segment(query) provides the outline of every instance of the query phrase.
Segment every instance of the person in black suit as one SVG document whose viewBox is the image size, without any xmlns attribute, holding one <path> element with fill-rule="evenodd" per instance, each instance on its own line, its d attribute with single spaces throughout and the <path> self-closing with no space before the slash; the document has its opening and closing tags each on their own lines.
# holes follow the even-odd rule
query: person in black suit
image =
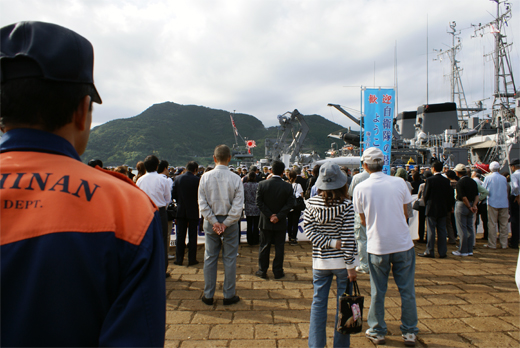
<svg viewBox="0 0 520 348">
<path fill-rule="evenodd" d="M 196 259 L 197 245 L 197 231 L 199 219 L 198 192 L 198 188 L 200 179 L 197 175 L 198 171 L 198 164 L 192 160 L 186 167 L 186 172 L 175 179 L 173 187 L 173 197 L 177 203 L 177 210 L 176 223 L 177 227 L 176 240 L 176 260 L 173 264 L 182 265 L 186 246 L 185 242 L 187 229 L 189 238 L 188 249 L 188 265 L 195 265 L 199 263 Z"/>
<path fill-rule="evenodd" d="M 443 167 L 442 163 L 437 161 L 433 165 L 433 171 L 434 175 L 426 180 L 424 195 L 424 200 L 426 204 L 425 213 L 427 220 L 427 246 L 426 251 L 418 256 L 434 258 L 435 233 L 437 230 L 437 247 L 440 258 L 445 258 L 447 255 L 447 241 L 446 218 L 448 213 L 454 205 L 454 193 L 449 180 L 442 175 L 442 171 Z"/>
<path fill-rule="evenodd" d="M 300 184 L 302 188 L 303 189 L 305 189 L 307 187 L 307 183 L 308 179 L 305 179 L 302 175 L 301 170 L 299 167 L 295 167 L 294 170 L 295 171 L 297 175 L 296 179 L 296 183 Z"/>
<path fill-rule="evenodd" d="M 267 278 L 267 272 L 269 265 L 270 246 L 274 241 L 275 249 L 275 257 L 273 261 L 273 273 L 276 280 L 285 276 L 283 269 L 284 249 L 286 226 L 286 219 L 288 213 L 294 205 L 294 196 L 291 184 L 283 181 L 281 177 L 283 174 L 285 166 L 283 162 L 279 161 L 274 161 L 272 165 L 273 176 L 269 179 L 259 183 L 256 201 L 261 212 L 259 225 L 260 231 L 259 265 L 259 269 L 256 273 L 257 277 Z"/>
</svg>

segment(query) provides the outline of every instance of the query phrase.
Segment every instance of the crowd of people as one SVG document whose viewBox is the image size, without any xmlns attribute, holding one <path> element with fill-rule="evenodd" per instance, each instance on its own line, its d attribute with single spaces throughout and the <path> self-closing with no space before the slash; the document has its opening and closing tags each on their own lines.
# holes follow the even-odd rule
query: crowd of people
<svg viewBox="0 0 520 348">
<path fill-rule="evenodd" d="M 476 212 L 471 214 L 474 225 L 469 232 L 475 246 L 477 229 L 481 222 L 484 233 L 482 239 L 490 241 L 485 247 L 496 248 L 497 233 L 488 235 L 490 223 L 493 231 L 498 230 L 498 236 L 502 238 L 499 247 L 518 248 L 518 238 L 515 234 L 504 243 L 504 239 L 508 231 L 507 222 L 516 223 L 515 209 L 509 209 L 517 203 L 510 197 L 516 197 L 513 189 L 514 181 L 510 184 L 497 184 L 499 174 L 509 183 L 512 177 L 506 167 L 500 174 L 498 161 L 491 163 L 486 170 L 478 167 L 460 164 L 453 168 L 439 161 L 433 161 L 430 166 L 406 165 L 391 168 L 391 175 L 403 178 L 412 195 L 417 194 L 417 204 L 412 209 L 412 204 L 407 205 L 409 218 L 414 214 L 413 209 L 417 211 L 418 219 L 418 242 L 428 244 L 428 252 L 420 256 L 433 257 L 433 243 L 437 232 L 447 237 L 447 244 L 455 244 L 459 236 L 457 223 L 462 221 L 463 214 L 456 219 L 455 209 L 457 200 L 457 182 L 466 176 L 472 178 L 477 184 L 478 200 L 470 197 L 471 202 L 476 202 Z M 244 212 L 247 222 L 247 240 L 250 245 L 258 245 L 258 224 L 260 213 L 256 204 L 256 192 L 258 183 L 272 176 L 272 166 L 238 166 L 228 165 L 230 171 L 241 177 L 246 194 Z M 319 164 L 309 171 L 309 166 L 286 168 L 281 176 L 283 180 L 292 184 L 295 197 L 309 198 L 317 194 L 315 182 L 319 173 Z M 169 167 L 167 161 L 161 161 L 167 165 L 158 171 L 173 180 L 178 176 L 190 171 L 200 179 L 203 173 L 213 169 L 211 165 L 205 167 L 193 162 L 199 168 L 190 170 L 185 167 Z M 298 225 L 301 221 L 303 209 L 294 207 L 287 216 L 287 233 L 290 245 L 297 245 Z M 146 173 L 144 162 L 140 161 L 136 165 L 137 175 L 127 166 L 104 168 L 126 175 L 135 182 Z M 354 176 L 360 172 L 357 168 L 352 171 L 346 167 L 342 167 L 349 185 L 349 195 L 352 196 L 353 189 L 360 180 L 368 178 L 366 171 L 361 172 L 356 181 L 352 181 Z M 452 192 L 448 189 L 446 180 L 441 180 L 437 177 L 430 181 L 431 185 L 425 198 L 426 180 L 436 174 L 441 175 L 444 179 L 448 179 Z M 89 160 L 89 166 L 102 166 L 102 160 Z M 511 174 L 520 166 L 512 159 L 511 164 Z M 463 255 L 454 254 L 458 256 L 471 256 L 471 252 L 465 246 Z M 433 217 L 446 219 L 438 223 L 430 219 Z M 428 238 L 428 230 L 433 232 L 432 238 Z M 464 193 L 464 185 L 459 185 L 459 189 Z M 443 183 L 441 188 L 436 187 L 437 182 Z M 491 200 L 491 209 L 488 209 L 488 200 Z M 442 250 L 439 256 L 446 257 Z M 359 232 L 361 240 L 364 234 Z M 361 266 L 358 270 L 367 270 Z M 493 193 L 489 194 L 490 185 Z M 444 197 L 437 197 L 442 192 Z M 459 229 L 465 230 L 463 225 Z M 491 177 L 485 182 L 487 176 Z M 429 245 L 428 240 L 432 241 Z"/>
<path fill-rule="evenodd" d="M 336 277 L 337 297 L 350 292 L 359 272 L 370 274 L 371 296 L 366 337 L 376 344 L 384 344 L 387 331 L 384 300 L 391 269 L 402 301 L 401 330 L 405 345 L 415 346 L 418 327 L 414 282 L 416 254 L 408 225 L 413 209 L 419 210 L 419 241 L 428 243 L 422 257 L 434 257 L 435 240 L 440 259 L 447 257 L 447 243 L 460 243 L 453 255 L 459 257 L 474 255 L 476 217 L 481 216 L 488 248 L 518 248 L 520 184 L 520 160 L 511 160 L 511 176 L 500 174 L 500 164 L 491 162 L 487 176 L 460 163 L 451 170 L 438 161 L 432 161 L 431 168 L 392 168 L 393 175 L 383 174 L 384 155 L 377 147 L 364 150 L 361 169 L 351 171 L 329 162 L 313 168 L 285 167 L 285 163 L 275 160 L 270 167 L 235 168 L 229 165 L 232 158 L 230 147 L 221 144 L 214 149 L 214 166 L 204 168 L 192 160 L 183 168 L 171 168 L 168 162 L 151 154 L 136 165 L 137 175 L 124 165 L 107 171 L 100 160 L 92 160 L 87 167 L 79 159 L 86 149 L 92 121 L 93 103 L 103 103 L 93 83 L 93 47 L 87 39 L 64 27 L 44 22 L 22 22 L 1 28 L 1 101 L 0 178 L 2 192 L 1 259 L 2 345 L 9 346 L 164 346 L 166 300 L 165 291 L 172 224 L 177 223 L 175 265 L 182 265 L 187 248 L 188 266 L 197 265 L 197 229 L 204 230 L 204 290 L 200 300 L 212 307 L 217 286 L 217 268 L 220 252 L 224 268 L 223 305 L 232 305 L 240 301 L 236 288 L 237 255 L 240 237 L 239 222 L 245 211 L 247 223 L 247 243 L 258 248 L 258 269 L 254 275 L 262 279 L 270 278 L 269 267 L 275 280 L 284 278 L 284 244 L 298 245 L 299 221 L 303 212 L 303 231 L 312 244 L 313 298 L 310 310 L 309 347 L 325 347 L 328 300 L 332 279 Z M 349 347 L 350 335 L 334 330 L 334 347 Z M 275 256 L 270 267 L 270 245 L 275 247 Z M 508 218 L 513 236 L 508 240 Z M 417 192 L 419 198 L 415 203 L 412 194 Z"/>
<path fill-rule="evenodd" d="M 183 196 L 171 195 L 180 207 L 185 200 L 192 200 L 191 213 L 193 219 L 186 224 L 195 231 L 189 234 L 191 249 L 196 247 L 199 207 L 206 207 L 200 213 L 206 241 L 204 266 L 206 285 L 202 301 L 212 306 L 216 280 L 216 262 L 221 248 L 225 267 L 224 304 L 229 305 L 241 300 L 235 292 L 234 282 L 239 235 L 237 223 L 244 214 L 247 222 L 247 243 L 252 246 L 259 245 L 259 268 L 255 275 L 264 279 L 268 277 L 270 246 L 274 245 L 275 257 L 272 263 L 274 279 L 285 277 L 283 266 L 285 243 L 296 246 L 300 221 L 303 216 L 303 231 L 313 245 L 313 279 L 315 294 L 311 308 L 311 323 L 309 331 L 309 346 L 324 346 L 327 301 L 332 279 L 336 275 L 338 296 L 351 290 L 348 283 L 356 279 L 356 272 L 370 274 L 372 282 L 372 302 L 368 317 L 370 328 L 365 335 L 376 344 L 382 344 L 387 332 L 383 314 L 385 290 L 391 268 L 407 309 L 402 318 L 402 331 L 405 344 L 413 346 L 418 331 L 413 282 L 415 263 L 414 249 L 408 226 L 415 209 L 418 215 L 418 243 L 426 243 L 426 250 L 417 256 L 435 259 L 435 244 L 439 258 L 447 258 L 447 244 L 458 244 L 458 250 L 451 252 L 456 257 L 472 256 L 480 217 L 484 225 L 486 248 L 518 248 L 518 203 L 520 175 L 520 160 L 511 160 L 511 176 L 508 171 L 499 174 L 500 166 L 496 161 L 489 165 L 489 172 L 484 175 L 481 169 L 460 164 L 451 168 L 436 160 L 426 167 L 408 165 L 390 168 L 393 175 L 385 175 L 379 170 L 381 153 L 371 148 L 363 153 L 362 170 L 342 168 L 327 161 L 323 166 L 316 165 L 310 173 L 308 168 L 295 166 L 286 169 L 282 162 L 276 161 L 270 166 L 235 167 L 228 164 L 231 159 L 226 146 L 222 145 L 215 150 L 215 166 L 203 167 L 194 162 L 187 163 L 186 168 L 162 167 L 157 170 L 174 184 L 168 189 L 187 191 Z M 178 216 L 186 213 L 184 207 L 177 214 L 177 265 L 181 265 L 185 246 L 186 222 Z M 349 337 L 336 331 L 334 337 L 335 346 L 348 346 Z M 230 187 L 214 192 L 212 185 L 221 187 L 224 182 L 234 182 Z M 192 187 L 188 190 L 182 182 L 187 175 L 193 179 Z M 508 239 L 507 220 L 511 221 L 512 236 Z M 138 173 L 134 180 L 139 183 L 146 174 Z M 204 189 L 196 190 L 200 180 L 206 182 Z M 211 206 L 208 201 L 228 204 Z M 217 157 L 225 149 L 224 159 Z M 188 265 L 199 263 L 194 258 Z M 299 200 L 306 202 L 298 207 Z M 415 203 L 411 195 L 417 195 Z"/>
</svg>

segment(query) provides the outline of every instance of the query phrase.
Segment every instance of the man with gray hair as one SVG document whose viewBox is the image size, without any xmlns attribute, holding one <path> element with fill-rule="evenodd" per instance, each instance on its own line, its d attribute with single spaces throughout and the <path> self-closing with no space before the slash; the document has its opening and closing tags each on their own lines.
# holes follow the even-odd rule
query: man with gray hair
<svg viewBox="0 0 520 348">
<path fill-rule="evenodd" d="M 244 197 L 243 185 L 239 176 L 229 170 L 228 165 L 231 159 L 231 152 L 228 146 L 220 145 L 215 148 L 213 157 L 216 165 L 214 169 L 204 174 L 201 178 L 198 191 L 198 197 L 200 213 L 204 218 L 205 247 L 204 266 L 204 276 L 205 286 L 202 301 L 209 306 L 214 303 L 213 296 L 216 288 L 218 256 L 221 248 L 225 275 L 223 289 L 223 305 L 231 305 L 241 300 L 236 294 L 236 260 L 240 235 L 239 222 L 242 212 Z"/>
<path fill-rule="evenodd" d="M 489 168 L 492 173 L 485 178 L 483 185 L 489 192 L 487 199 L 488 213 L 488 244 L 483 246 L 492 249 L 496 249 L 497 245 L 497 226 L 499 230 L 499 238 L 500 244 L 503 249 L 507 249 L 508 235 L 508 209 L 509 205 L 508 198 L 508 188 L 507 179 L 499 173 L 500 164 L 495 161 L 490 164 Z"/>
<path fill-rule="evenodd" d="M 369 328 L 366 332 L 366 337 L 376 344 L 384 344 L 387 328 L 384 318 L 385 313 L 384 302 L 390 270 L 392 270 L 393 276 L 401 297 L 402 311 L 400 328 L 406 346 L 415 346 L 418 320 L 415 296 L 414 278 L 415 272 L 415 256 L 414 247 L 406 220 L 407 214 L 407 205 L 413 201 L 412 197 L 405 181 L 400 178 L 387 175 L 382 172 L 384 160 L 383 152 L 374 146 L 365 150 L 362 157 L 363 167 L 370 175 L 368 179 L 358 184 L 354 190 L 354 209 L 359 215 L 362 225 L 366 225 L 367 235 L 367 241 L 368 263 L 370 272 L 371 294 L 371 302 L 367 320 Z"/>
</svg>

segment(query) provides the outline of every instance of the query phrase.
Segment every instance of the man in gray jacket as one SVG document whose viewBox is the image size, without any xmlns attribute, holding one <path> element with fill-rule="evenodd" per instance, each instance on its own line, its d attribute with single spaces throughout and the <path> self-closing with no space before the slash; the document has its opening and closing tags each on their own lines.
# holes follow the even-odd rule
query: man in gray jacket
<svg viewBox="0 0 520 348">
<path fill-rule="evenodd" d="M 354 232 L 359 254 L 359 266 L 355 268 L 357 272 L 368 274 L 369 272 L 367 249 L 367 241 L 366 226 L 362 225 L 360 220 L 359 213 L 355 213 L 354 228 Z M 353 176 L 351 184 L 349 185 L 348 194 L 351 198 L 353 202 L 354 200 L 353 194 L 356 186 L 370 177 L 369 171 L 363 171 Z"/>
<path fill-rule="evenodd" d="M 228 165 L 231 159 L 231 153 L 229 147 L 225 145 L 218 145 L 214 152 L 215 169 L 204 174 L 201 178 L 198 191 L 200 213 L 204 218 L 205 247 L 204 266 L 204 274 L 205 286 L 202 301 L 208 305 L 212 305 L 216 286 L 218 257 L 221 248 L 225 274 L 223 290 L 224 299 L 222 304 L 227 305 L 237 303 L 240 299 L 236 294 L 236 259 L 238 250 L 240 234 L 239 223 L 242 211 L 244 198 L 243 185 L 239 176 L 229 170 Z"/>
</svg>

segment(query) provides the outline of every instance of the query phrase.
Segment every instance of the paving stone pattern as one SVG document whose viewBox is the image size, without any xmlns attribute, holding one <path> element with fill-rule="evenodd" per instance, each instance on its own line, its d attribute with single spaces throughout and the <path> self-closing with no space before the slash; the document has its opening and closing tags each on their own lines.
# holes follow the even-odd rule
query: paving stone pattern
<svg viewBox="0 0 520 348">
<path fill-rule="evenodd" d="M 258 249 L 241 243 L 237 260 L 237 294 L 242 298 L 239 303 L 223 307 L 222 298 L 223 265 L 219 259 L 218 283 L 214 304 L 210 307 L 201 301 L 204 286 L 203 269 L 204 246 L 198 246 L 198 258 L 201 263 L 195 266 L 178 266 L 170 262 L 169 269 L 172 275 L 166 282 L 167 302 L 165 347 L 307 347 L 310 311 L 313 296 L 311 246 L 309 242 L 303 242 L 296 246 L 285 245 L 285 277 L 276 281 L 271 271 L 267 280 L 256 277 Z M 417 258 L 415 280 L 420 330 L 416 347 L 520 347 L 520 297 L 514 280 L 518 255 L 518 250 L 506 249 L 491 250 L 483 248 L 484 241 L 478 240 L 473 257 L 456 257 L 450 254 L 456 247 L 449 244 L 449 256 L 445 259 Z M 386 338 L 386 347 L 405 347 L 399 330 L 401 310 L 398 290 L 391 275 L 386 300 L 385 318 L 389 332 Z M 370 283 L 368 275 L 358 274 L 358 284 L 365 298 L 364 325 L 362 333 L 351 336 L 351 347 L 375 347 L 373 343 L 364 337 L 364 332 L 367 328 L 366 318 L 370 304 Z M 332 347 L 336 291 L 330 290 L 327 330 L 328 347 Z M 425 244 L 416 244 L 416 253 L 424 252 Z"/>
</svg>

